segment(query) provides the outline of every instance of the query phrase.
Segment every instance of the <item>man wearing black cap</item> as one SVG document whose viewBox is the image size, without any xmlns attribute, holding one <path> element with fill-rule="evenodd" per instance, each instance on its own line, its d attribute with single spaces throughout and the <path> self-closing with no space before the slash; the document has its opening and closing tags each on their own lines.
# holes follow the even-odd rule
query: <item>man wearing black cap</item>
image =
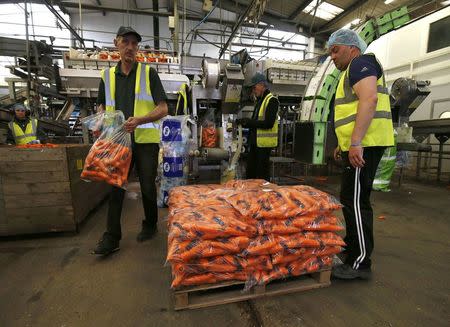
<svg viewBox="0 0 450 327">
<path fill-rule="evenodd" d="M 249 140 L 250 151 L 247 159 L 246 178 L 260 178 L 269 180 L 270 176 L 270 164 L 269 160 L 272 149 L 276 147 L 278 143 L 278 119 L 279 101 L 273 95 L 268 88 L 268 83 L 266 77 L 260 73 L 256 73 L 252 78 L 251 83 L 246 86 L 252 87 L 252 94 L 256 95 L 257 101 L 251 118 L 246 118 L 238 119 L 237 123 L 250 129 Z"/>
<path fill-rule="evenodd" d="M 137 241 L 141 242 L 153 237 L 157 231 L 158 212 L 155 180 L 157 171 L 159 144 L 160 139 L 159 132 L 159 120 L 168 114 L 167 98 L 161 82 L 156 70 L 147 65 L 136 62 L 136 56 L 138 49 L 138 45 L 142 38 L 133 28 L 121 26 L 118 31 L 114 43 L 120 54 L 121 59 L 117 66 L 102 71 L 98 99 L 99 111 L 107 111 L 121 110 L 124 114 L 126 121 L 124 126 L 125 130 L 132 134 L 132 166 L 135 165 L 139 178 L 141 189 L 145 218 L 142 222 L 142 229 L 137 237 Z M 97 255 L 107 255 L 119 249 L 119 242 L 122 236 L 120 220 L 125 190 L 114 187 L 110 195 L 109 206 L 106 231 L 94 251 Z"/>
</svg>

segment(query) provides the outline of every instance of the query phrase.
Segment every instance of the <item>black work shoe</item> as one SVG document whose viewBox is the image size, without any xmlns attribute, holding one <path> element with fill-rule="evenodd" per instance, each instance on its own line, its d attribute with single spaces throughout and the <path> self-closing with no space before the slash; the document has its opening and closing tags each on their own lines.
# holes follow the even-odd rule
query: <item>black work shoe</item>
<svg viewBox="0 0 450 327">
<path fill-rule="evenodd" d="M 333 267 L 332 272 L 332 277 L 339 279 L 349 280 L 358 279 L 362 279 L 366 280 L 371 278 L 371 270 L 370 268 L 362 269 L 353 269 L 350 265 L 346 264 L 344 264 L 337 266 Z"/>
<path fill-rule="evenodd" d="M 156 235 L 157 231 L 157 227 L 156 226 L 151 228 L 145 227 L 143 227 L 141 231 L 137 236 L 137 241 L 139 242 L 143 242 L 147 240 L 151 239 Z"/>
<path fill-rule="evenodd" d="M 120 249 L 119 245 L 119 241 L 115 240 L 114 240 L 109 237 L 104 236 L 98 243 L 96 248 L 93 250 L 93 254 L 102 256 L 106 256 L 110 254 L 119 250 Z"/>
</svg>

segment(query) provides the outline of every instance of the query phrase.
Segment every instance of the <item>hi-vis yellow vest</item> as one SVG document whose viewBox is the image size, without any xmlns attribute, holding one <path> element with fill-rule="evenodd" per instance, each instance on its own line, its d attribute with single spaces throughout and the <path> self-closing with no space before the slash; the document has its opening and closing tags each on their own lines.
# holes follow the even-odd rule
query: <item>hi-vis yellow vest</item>
<svg viewBox="0 0 450 327">
<path fill-rule="evenodd" d="M 257 129 L 257 147 L 268 148 L 276 147 L 278 144 L 278 119 L 275 119 L 274 125 L 269 129 Z M 258 114 L 258 120 L 263 121 L 265 118 L 266 109 L 269 102 L 274 96 L 269 92 L 264 99 L 260 107 Z"/>
<path fill-rule="evenodd" d="M 138 63 L 136 73 L 135 92 L 134 111 L 133 116 L 138 117 L 145 116 L 154 110 L 156 106 L 151 93 L 149 75 L 151 66 Z M 159 121 L 156 121 L 140 125 L 134 130 L 134 138 L 136 143 L 159 143 L 160 139 L 160 134 L 159 129 L 160 125 Z M 106 111 L 110 112 L 115 110 L 115 74 L 117 66 L 110 68 L 101 71 L 101 77 L 105 85 L 105 99 Z"/>
<path fill-rule="evenodd" d="M 341 77 L 337 87 L 335 99 L 335 118 L 334 116 L 335 129 L 341 151 L 348 151 L 351 144 L 351 138 L 355 123 L 357 110 L 359 101 L 356 95 L 350 85 L 349 76 L 349 70 L 351 62 Z M 385 83 L 384 72 L 381 77 L 377 80 L 377 92 L 378 100 L 375 113 L 370 125 L 361 143 L 362 147 L 379 146 L 394 146 L 394 136 L 392 118 L 388 90 Z"/>
<path fill-rule="evenodd" d="M 175 114 L 177 115 L 179 111 L 180 106 L 180 102 L 183 101 L 183 108 L 182 115 L 186 115 L 187 113 L 187 109 L 188 105 L 187 100 L 187 84 L 185 83 L 183 83 L 178 92 L 178 97 Z"/>
<path fill-rule="evenodd" d="M 29 142 L 37 140 L 37 119 L 32 118 L 29 122 L 26 127 L 25 132 L 23 132 L 22 127 L 21 129 L 20 125 L 13 121 L 11 121 L 8 125 L 11 130 L 15 140 L 16 145 L 21 145 L 28 144 Z"/>
</svg>

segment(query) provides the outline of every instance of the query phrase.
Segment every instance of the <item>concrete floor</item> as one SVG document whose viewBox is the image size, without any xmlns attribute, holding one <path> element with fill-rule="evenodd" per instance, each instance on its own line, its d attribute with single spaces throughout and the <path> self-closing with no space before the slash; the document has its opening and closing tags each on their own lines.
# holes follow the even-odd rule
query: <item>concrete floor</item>
<svg viewBox="0 0 450 327">
<path fill-rule="evenodd" d="M 120 251 L 105 260 L 88 254 L 103 232 L 107 207 L 103 205 L 93 213 L 78 235 L 63 235 L 3 240 L 0 244 L 0 327 L 21 326 L 181 326 L 185 327 L 215 326 L 322 326 L 450 326 L 449 298 L 450 290 L 450 201 L 449 188 L 404 183 L 400 189 L 395 189 L 390 193 L 373 193 L 375 216 L 385 215 L 385 220 L 375 218 L 374 278 L 370 281 L 333 281 L 331 287 L 299 293 L 203 309 L 174 312 L 170 288 L 170 269 L 164 266 L 166 251 L 165 210 L 161 210 L 160 231 L 156 238 L 146 243 L 138 244 L 135 239 L 142 216 L 141 199 L 127 199 L 124 209 L 123 225 L 124 235 Z M 327 184 L 320 187 L 334 193 L 337 185 Z"/>
</svg>

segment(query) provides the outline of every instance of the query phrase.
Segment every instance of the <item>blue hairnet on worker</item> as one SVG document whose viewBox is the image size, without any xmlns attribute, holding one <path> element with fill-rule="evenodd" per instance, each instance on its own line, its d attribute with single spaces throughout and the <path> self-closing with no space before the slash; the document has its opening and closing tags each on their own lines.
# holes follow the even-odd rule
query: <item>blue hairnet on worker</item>
<svg viewBox="0 0 450 327">
<path fill-rule="evenodd" d="M 364 53 L 367 48 L 367 45 L 357 33 L 352 30 L 346 29 L 341 29 L 333 33 L 332 33 L 327 43 L 328 49 L 334 45 L 341 45 L 354 46 L 360 49 L 361 53 Z"/>
</svg>

